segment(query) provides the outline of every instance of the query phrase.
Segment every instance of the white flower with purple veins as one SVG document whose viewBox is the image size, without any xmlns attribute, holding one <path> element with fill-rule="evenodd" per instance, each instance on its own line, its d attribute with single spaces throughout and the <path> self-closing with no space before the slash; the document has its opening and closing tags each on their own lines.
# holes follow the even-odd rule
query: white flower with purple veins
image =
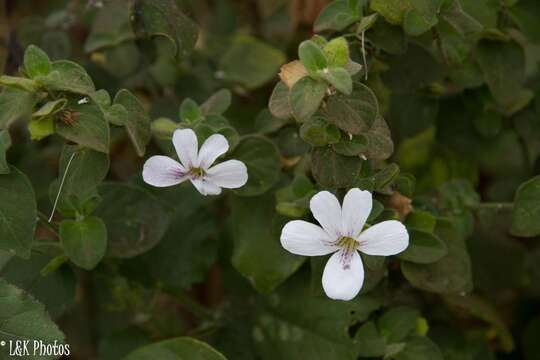
<svg viewBox="0 0 540 360">
<path fill-rule="evenodd" d="M 233 189 L 241 187 L 246 184 L 248 177 L 247 168 L 243 162 L 236 160 L 229 160 L 212 166 L 216 159 L 227 152 L 229 148 L 228 142 L 222 134 L 214 134 L 205 141 L 199 150 L 197 137 L 194 131 L 190 129 L 181 129 L 174 132 L 172 141 L 178 155 L 180 162 L 166 156 L 153 156 L 146 161 L 143 168 L 143 178 L 146 183 L 158 187 L 166 187 L 176 185 L 189 180 L 202 195 L 217 195 L 221 193 L 221 188 Z"/>
<path fill-rule="evenodd" d="M 351 300 L 358 294 L 362 287 L 364 279 L 364 270 L 359 251 L 368 255 L 383 256 L 395 255 L 405 250 L 409 243 L 409 236 L 405 227 L 401 222 L 393 220 L 380 222 L 363 231 L 364 226 L 372 208 L 372 196 L 370 192 L 354 188 L 346 194 L 342 206 L 334 195 L 326 191 L 319 192 L 310 200 L 310 208 L 314 216 L 321 226 L 301 220 L 290 221 L 284 226 L 281 236 L 281 244 L 285 249 L 294 254 L 306 256 L 320 256 L 333 253 L 326 265 L 323 273 L 322 284 L 327 297 L 337 300 Z"/>
</svg>

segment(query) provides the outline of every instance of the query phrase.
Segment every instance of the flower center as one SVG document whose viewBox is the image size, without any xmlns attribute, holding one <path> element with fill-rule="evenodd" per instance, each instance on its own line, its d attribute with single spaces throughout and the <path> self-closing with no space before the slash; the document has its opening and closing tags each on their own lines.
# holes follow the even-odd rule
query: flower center
<svg viewBox="0 0 540 360">
<path fill-rule="evenodd" d="M 201 168 L 192 168 L 190 171 L 191 176 L 196 179 L 204 177 L 205 173 L 205 171 Z"/>
<path fill-rule="evenodd" d="M 350 269 L 350 263 L 355 252 L 358 246 L 358 242 L 354 239 L 349 237 L 342 237 L 337 241 L 337 245 L 342 248 L 341 249 L 340 261 L 344 269 Z"/>
</svg>

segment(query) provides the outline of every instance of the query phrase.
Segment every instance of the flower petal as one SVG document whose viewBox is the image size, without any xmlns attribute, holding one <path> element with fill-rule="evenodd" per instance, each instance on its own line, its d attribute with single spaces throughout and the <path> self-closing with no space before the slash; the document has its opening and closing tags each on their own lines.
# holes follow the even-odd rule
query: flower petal
<svg viewBox="0 0 540 360">
<path fill-rule="evenodd" d="M 352 251 L 354 252 L 350 261 L 346 267 L 342 261 L 343 251 L 342 249 L 331 256 L 326 265 L 323 273 L 322 284 L 325 292 L 328 297 L 335 300 L 351 300 L 358 294 L 362 287 L 364 279 L 364 270 L 361 258 L 357 251 Z"/>
<path fill-rule="evenodd" d="M 175 148 L 181 163 L 188 170 L 199 166 L 198 159 L 198 144 L 197 137 L 194 131 L 190 129 L 179 129 L 174 132 L 173 137 L 173 144 Z"/>
<path fill-rule="evenodd" d="M 362 252 L 369 255 L 384 256 L 388 256 L 395 255 L 405 250 L 409 244 L 409 235 L 405 226 L 400 222 L 395 220 L 391 220 L 376 224 L 361 233 L 357 239 L 360 243 L 358 249 Z"/>
<path fill-rule="evenodd" d="M 337 246 L 331 244 L 332 240 L 324 230 L 320 226 L 301 220 L 296 220 L 288 222 L 283 228 L 280 239 L 283 247 L 288 251 L 294 254 L 306 256 L 317 256 L 329 254 L 338 250 Z"/>
<path fill-rule="evenodd" d="M 206 177 L 209 181 L 221 187 L 232 189 L 241 187 L 246 184 L 248 177 L 247 168 L 245 164 L 238 160 L 229 160 L 216 165 L 207 170 Z"/>
<path fill-rule="evenodd" d="M 165 156 L 153 156 L 146 161 L 143 167 L 142 177 L 145 182 L 153 186 L 160 187 L 164 187 L 176 185 L 180 183 L 186 179 L 185 170 L 181 164 L 172 158 Z"/>
<path fill-rule="evenodd" d="M 215 184 L 206 180 L 207 179 L 191 179 L 192 184 L 193 184 L 200 193 L 205 196 L 210 195 L 219 195 L 221 192 L 221 188 Z"/>
<path fill-rule="evenodd" d="M 214 162 L 218 157 L 224 154 L 228 151 L 229 147 L 228 141 L 223 135 L 219 134 L 214 134 L 207 139 L 203 144 L 199 152 L 198 158 L 199 160 L 199 166 L 204 169 L 208 169 Z"/>
<path fill-rule="evenodd" d="M 331 193 L 327 191 L 321 191 L 312 197 L 310 201 L 310 208 L 314 216 L 328 234 L 335 240 L 342 236 L 342 212 L 340 204 L 337 198 Z"/>
<path fill-rule="evenodd" d="M 370 192 L 361 190 L 357 188 L 355 188 L 348 191 L 343 201 L 342 214 L 344 235 L 356 239 L 361 232 L 366 221 L 372 209 L 372 196 Z"/>
</svg>

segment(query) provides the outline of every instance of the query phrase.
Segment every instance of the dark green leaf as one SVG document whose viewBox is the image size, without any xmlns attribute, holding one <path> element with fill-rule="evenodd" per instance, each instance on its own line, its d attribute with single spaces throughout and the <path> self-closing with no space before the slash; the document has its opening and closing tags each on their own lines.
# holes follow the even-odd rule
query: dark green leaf
<svg viewBox="0 0 540 360">
<path fill-rule="evenodd" d="M 280 81 L 276 85 L 274 89 L 270 98 L 268 107 L 271 113 L 276 117 L 280 119 L 287 119 L 291 117 L 292 113 L 292 108 L 289 99 L 290 90 L 284 82 Z"/>
<path fill-rule="evenodd" d="M 34 233 L 36 228 L 37 216 L 37 208 L 35 196 L 33 188 L 30 182 L 26 176 L 16 168 L 12 167 L 9 174 L 0 175 L 0 209 L 0 249 L 24 258 L 29 258 L 31 248 L 34 241 Z"/>
<path fill-rule="evenodd" d="M 316 20 L 314 26 L 314 32 L 320 32 L 330 30 L 340 31 L 357 21 L 361 20 L 361 13 L 350 8 L 348 0 L 337 0 L 332 2 L 323 9 Z"/>
<path fill-rule="evenodd" d="M 319 184 L 324 187 L 335 188 L 343 188 L 352 187 L 360 176 L 360 172 L 362 167 L 362 160 L 358 157 L 348 157 L 340 155 L 335 152 L 330 148 L 324 147 L 318 147 L 320 148 L 315 148 L 312 154 L 312 169 L 313 175 Z"/>
<path fill-rule="evenodd" d="M 257 39 L 247 36 L 238 36 L 233 41 L 226 52 L 221 58 L 219 62 L 219 68 L 221 72 L 221 76 L 227 80 L 239 83 L 249 89 L 258 88 L 273 78 L 278 71 L 279 67 L 284 63 L 286 59 L 283 52 Z"/>
<path fill-rule="evenodd" d="M 103 199 L 100 206 L 96 211 L 96 215 L 102 218 L 105 222 L 108 234 L 108 246 L 107 255 L 120 258 L 128 258 L 136 256 L 149 250 L 159 243 L 165 232 L 169 223 L 169 217 L 157 199 L 142 189 L 129 185 L 108 183 L 99 186 L 99 192 Z"/>
<path fill-rule="evenodd" d="M 351 134 L 359 134 L 366 131 L 371 128 L 379 114 L 379 107 L 377 99 L 373 91 L 362 83 L 355 82 L 353 91 L 350 95 L 338 94 L 329 97 L 324 112 L 329 121 L 335 124 L 341 129 Z"/>
<path fill-rule="evenodd" d="M 60 60 L 52 63 L 52 71 L 48 74 L 44 76 L 40 76 L 35 79 L 42 84 L 50 91 L 64 91 L 78 94 L 91 95 L 95 90 L 94 83 L 84 68 L 76 63 L 66 60 Z"/>
<path fill-rule="evenodd" d="M 513 235 L 527 237 L 532 237 L 540 235 L 540 223 L 538 219 L 540 215 L 540 177 L 536 177 L 522 184 L 517 190 L 514 201 L 514 207 L 512 215 L 512 222 L 511 231 Z"/>
<path fill-rule="evenodd" d="M 198 38 L 199 27 L 179 9 L 176 1 L 172 0 L 136 0 L 133 5 L 130 16 L 134 30 L 137 36 L 145 38 L 157 36 L 163 36 L 170 40 L 174 47 L 175 56 L 182 58 L 186 57 L 194 48 Z"/>
<path fill-rule="evenodd" d="M 293 255 L 284 250 L 279 241 L 280 231 L 283 224 L 275 214 L 275 202 L 272 195 L 266 195 L 262 197 L 242 198 L 234 198 L 232 202 L 231 224 L 234 237 L 234 246 L 232 260 L 234 267 L 260 292 L 269 292 L 284 281 L 298 269 L 306 258 Z M 279 224 L 274 224 L 277 220 Z"/>
<path fill-rule="evenodd" d="M 404 349 L 394 356 L 392 358 L 396 360 L 443 360 L 443 356 L 438 346 L 434 343 L 427 337 L 423 337 L 415 336 L 407 341 Z"/>
<path fill-rule="evenodd" d="M 353 85 L 351 76 L 348 71 L 343 68 L 328 68 L 318 73 L 319 75 L 338 90 L 346 95 L 350 95 L 352 91 L 352 87 Z"/>
<path fill-rule="evenodd" d="M 406 306 L 398 306 L 390 309 L 379 318 L 377 324 L 380 334 L 386 339 L 387 343 L 396 343 L 402 341 L 407 337 L 413 333 L 416 328 L 417 320 L 420 315 L 419 311 L 413 308 Z"/>
<path fill-rule="evenodd" d="M 20 341 L 27 340 L 33 345 L 34 340 L 40 340 L 47 344 L 54 344 L 55 340 L 62 344 L 64 340 L 64 335 L 47 313 L 43 305 L 26 292 L 8 283 L 4 280 L 0 280 L 0 312 L 0 316 L 3 320 L 0 329 L 4 340 Z M 10 346 L 2 346 L 0 349 L 0 356 L 7 359 L 13 356 L 9 355 Z M 39 359 L 35 356 L 32 356 L 28 359 Z M 29 350 L 33 352 L 29 344 Z M 38 357 L 43 359 L 46 357 Z"/>
<path fill-rule="evenodd" d="M 329 123 L 324 117 L 318 116 L 314 116 L 310 118 L 310 119 L 303 123 L 300 129 L 300 135 L 303 140 L 312 145 L 317 146 L 322 146 L 330 144 L 335 144 L 339 141 L 341 137 L 341 133 L 339 129 L 334 125 Z"/>
<path fill-rule="evenodd" d="M 129 16 L 129 8 L 125 2 L 121 1 L 109 1 L 104 3 L 102 8 L 99 11 L 92 25 L 91 31 L 84 45 L 85 52 L 92 52 L 105 47 L 111 47 L 116 46 L 126 41 L 134 38 L 134 34 L 131 28 Z"/>
<path fill-rule="evenodd" d="M 3 130 L 1 131 L 0 132 L 0 175 L 9 174 L 11 170 L 10 169 L 8 162 L 7 164 L 6 153 L 7 151 L 11 145 L 11 138 L 8 130 Z"/>
<path fill-rule="evenodd" d="M 24 59 L 24 65 L 26 74 L 31 78 L 35 78 L 39 76 L 46 76 L 51 72 L 52 68 L 51 62 L 49 58 L 46 53 L 35 45 L 31 45 L 25 50 Z"/>
<path fill-rule="evenodd" d="M 278 181 L 280 172 L 280 159 L 278 150 L 272 142 L 263 137 L 257 136 L 248 136 L 242 139 L 240 143 L 231 155 L 231 158 L 239 160 L 245 163 L 247 167 L 249 176 L 247 184 L 241 188 L 235 190 L 235 193 L 242 196 L 255 196 L 260 195 L 267 191 Z"/>
<path fill-rule="evenodd" d="M 146 147 L 151 138 L 151 133 L 150 120 L 144 108 L 135 95 L 125 89 L 118 91 L 113 102 L 124 106 L 128 113 L 128 117 L 125 126 L 129 136 L 139 156 L 144 156 L 146 151 Z"/>
<path fill-rule="evenodd" d="M 495 99 L 502 105 L 507 105 L 516 101 L 522 89 L 525 73 L 525 58 L 522 48 L 517 44 L 513 42 L 501 42 L 484 40 L 479 43 L 476 52 L 479 64 L 484 74 L 485 79 Z"/>
<path fill-rule="evenodd" d="M 100 152 L 109 153 L 109 126 L 100 108 L 96 103 L 92 102 L 85 104 L 78 104 L 76 100 L 72 100 L 68 103 L 67 108 L 73 121 L 69 123 L 61 120 L 57 120 L 56 125 L 56 130 L 58 134 L 66 139 Z"/>
<path fill-rule="evenodd" d="M 438 238 L 438 237 L 427 232 L 416 230 L 409 230 L 409 246 L 405 251 L 398 255 L 400 259 L 420 264 L 428 264 L 436 262 L 447 255 L 448 251 L 445 243 Z"/>
<path fill-rule="evenodd" d="M 465 242 L 455 225 L 449 219 L 440 219 L 437 223 L 435 234 L 446 243 L 448 254 L 437 262 L 429 265 L 414 264 L 410 262 L 403 262 L 401 266 L 403 274 L 412 285 L 423 290 L 439 293 L 458 293 L 470 291 L 472 286 L 471 262 L 465 244 Z"/>
<path fill-rule="evenodd" d="M 81 267 L 87 270 L 92 270 L 101 260 L 105 254 L 107 246 L 107 230 L 102 220 L 97 217 L 88 217 L 81 220 L 64 220 L 60 223 L 59 234 L 63 249 L 72 262 Z"/>
<path fill-rule="evenodd" d="M 13 88 L 4 88 L 0 95 L 0 130 L 8 128 L 10 124 L 22 117 L 29 116 L 31 113 L 34 106 L 37 101 L 37 96 L 33 93 Z"/>
<path fill-rule="evenodd" d="M 200 107 L 202 111 L 205 116 L 212 115 L 221 115 L 231 106 L 232 96 L 230 90 L 226 89 L 222 89 L 215 93 L 204 102 Z"/>
<path fill-rule="evenodd" d="M 305 77 L 296 82 L 290 92 L 289 99 L 293 114 L 297 120 L 301 122 L 308 119 L 317 112 L 322 101 L 326 93 L 328 86 L 324 81 L 315 80 L 309 77 Z"/>
<path fill-rule="evenodd" d="M 181 337 L 167 340 L 151 344 L 138 349 L 129 354 L 121 360 L 146 360 L 154 357 L 165 360 L 227 360 L 224 356 L 207 344 L 195 339 L 186 337 Z"/>
</svg>

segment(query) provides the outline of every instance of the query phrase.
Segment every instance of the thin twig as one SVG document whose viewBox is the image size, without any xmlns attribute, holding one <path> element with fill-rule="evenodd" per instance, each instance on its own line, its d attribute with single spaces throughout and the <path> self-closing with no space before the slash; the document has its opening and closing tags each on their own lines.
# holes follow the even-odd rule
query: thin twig
<svg viewBox="0 0 540 360">
<path fill-rule="evenodd" d="M 361 43 L 362 47 L 361 47 L 364 65 L 365 80 L 367 81 L 368 79 L 368 70 L 366 54 L 365 47 L 365 31 L 362 31 L 361 36 Z"/>
<path fill-rule="evenodd" d="M 52 221 L 57 205 L 64 183 L 72 161 L 76 154 L 76 152 L 74 152 L 71 156 L 66 167 L 58 192 L 54 203 L 52 211 L 48 220 L 48 224 Z"/>
</svg>

